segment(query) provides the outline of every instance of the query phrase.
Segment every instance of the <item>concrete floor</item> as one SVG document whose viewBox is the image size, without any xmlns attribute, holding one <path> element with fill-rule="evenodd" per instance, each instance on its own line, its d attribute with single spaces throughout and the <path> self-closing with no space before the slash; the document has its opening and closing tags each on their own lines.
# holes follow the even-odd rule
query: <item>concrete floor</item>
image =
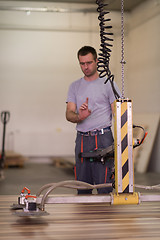
<svg viewBox="0 0 160 240">
<path fill-rule="evenodd" d="M 74 180 L 74 174 L 72 168 L 59 168 L 55 167 L 52 163 L 46 162 L 48 163 L 38 163 L 27 161 L 29 162 L 26 162 L 23 168 L 15 167 L 11 167 L 4 169 L 4 173 L 5 179 L 1 180 L 0 183 L 0 195 L 14 195 L 20 194 L 21 190 L 25 187 L 29 188 L 31 192 L 31 194 L 36 194 L 39 188 L 46 184 L 54 182 L 58 182 L 68 180 Z M 56 189 L 56 193 L 59 193 L 60 189 Z M 65 193 L 67 190 L 66 188 Z"/>
<path fill-rule="evenodd" d="M 31 190 L 31 194 L 36 194 L 39 189 L 44 185 L 50 183 L 54 183 L 67 180 L 74 180 L 74 174 L 73 169 L 72 167 L 68 168 L 59 168 L 54 166 L 52 162 L 47 161 L 46 163 L 42 162 L 43 163 L 38 163 L 30 161 L 27 161 L 24 166 L 23 168 L 13 167 L 8 168 L 4 169 L 4 173 L 5 179 L 0 181 L 0 195 L 19 195 L 23 187 L 27 187 Z M 147 172 L 146 174 L 135 173 L 135 184 L 149 185 L 153 185 L 160 184 L 160 174 Z M 77 190 L 71 189 L 63 188 L 59 188 L 54 191 L 54 193 L 59 194 L 68 193 L 68 194 L 72 193 L 75 194 Z M 143 192 L 143 190 L 139 189 L 135 191 L 138 191 Z"/>
</svg>

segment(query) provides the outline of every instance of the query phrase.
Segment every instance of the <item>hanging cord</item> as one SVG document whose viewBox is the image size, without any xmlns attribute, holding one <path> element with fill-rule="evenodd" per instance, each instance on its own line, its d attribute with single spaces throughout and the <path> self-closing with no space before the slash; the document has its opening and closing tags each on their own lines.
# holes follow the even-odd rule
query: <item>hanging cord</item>
<svg viewBox="0 0 160 240">
<path fill-rule="evenodd" d="M 120 66 L 122 66 L 121 70 L 122 84 L 122 99 L 126 98 L 124 96 L 124 64 L 126 63 L 124 59 L 124 2 L 125 1 L 121 0 L 121 62 L 119 63 L 123 64 Z"/>
<path fill-rule="evenodd" d="M 114 76 L 111 72 L 109 68 L 110 55 L 111 51 L 110 47 L 114 46 L 110 43 L 110 42 L 114 40 L 109 36 L 113 36 L 113 33 L 106 31 L 112 28 L 112 26 L 106 26 L 105 23 L 111 21 L 109 18 L 105 19 L 105 15 L 109 13 L 108 11 L 104 10 L 105 6 L 109 5 L 108 4 L 104 4 L 104 1 L 102 0 L 96 0 L 96 4 L 98 5 L 97 12 L 99 13 L 98 20 L 101 22 L 99 23 L 100 29 L 100 37 L 101 41 L 100 48 L 101 46 L 100 51 L 98 59 L 97 69 L 99 73 L 99 77 L 101 78 L 107 76 L 107 78 L 105 82 L 104 83 L 106 84 L 108 80 L 110 81 L 113 91 L 114 94 L 116 99 L 120 98 L 120 97 L 114 86 Z M 109 41 L 109 44 L 108 42 Z"/>
<path fill-rule="evenodd" d="M 96 2 L 98 6 L 97 11 L 99 13 L 98 20 L 101 22 L 99 23 L 100 29 L 100 40 L 101 38 L 100 51 L 98 61 L 97 68 L 99 72 L 99 76 L 101 77 L 105 77 L 106 75 L 110 78 L 113 76 L 109 68 L 109 63 L 111 50 L 110 47 L 114 46 L 106 41 L 110 41 L 109 42 L 113 41 L 113 39 L 107 36 L 112 36 L 113 34 L 114 33 L 104 31 L 107 29 L 107 30 L 112 28 L 112 26 L 105 26 L 105 22 L 108 22 L 112 19 L 105 19 L 105 17 L 104 16 L 110 12 L 104 10 L 104 7 L 108 5 L 109 4 L 104 4 L 102 0 L 97 0 Z"/>
</svg>

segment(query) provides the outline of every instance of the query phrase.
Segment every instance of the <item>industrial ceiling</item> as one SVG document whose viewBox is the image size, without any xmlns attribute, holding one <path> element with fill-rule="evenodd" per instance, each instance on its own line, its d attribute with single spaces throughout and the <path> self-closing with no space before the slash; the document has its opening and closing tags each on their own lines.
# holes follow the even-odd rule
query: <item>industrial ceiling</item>
<svg viewBox="0 0 160 240">
<path fill-rule="evenodd" d="M 40 0 L 26 0 L 24 1 L 27 5 L 27 1 L 28 3 L 33 2 L 39 2 L 48 3 L 46 2 L 53 3 L 55 2 L 60 3 L 73 3 L 90 4 L 95 4 L 96 2 L 96 0 L 46 0 L 48 1 Z M 148 0 L 124 0 L 124 10 L 127 11 L 132 11 L 135 7 Z M 121 0 L 104 0 L 104 3 L 108 3 L 110 5 L 108 6 L 109 10 L 121 11 Z M 19 0 L 19 2 L 23 2 L 23 0 Z M 14 1 L 12 0 L 8 1 L 10 2 Z M 4 1 L 7 2 L 7 1 L 8 0 Z M 17 0 L 16 2 L 18 2 Z"/>
</svg>

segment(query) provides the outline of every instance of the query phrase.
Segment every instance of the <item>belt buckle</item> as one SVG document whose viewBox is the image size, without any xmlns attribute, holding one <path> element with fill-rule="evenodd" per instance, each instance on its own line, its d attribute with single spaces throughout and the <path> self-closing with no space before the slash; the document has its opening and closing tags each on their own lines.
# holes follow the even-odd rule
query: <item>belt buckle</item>
<svg viewBox="0 0 160 240">
<path fill-rule="evenodd" d="M 84 136 L 90 136 L 90 132 L 85 132 L 81 134 Z"/>
<path fill-rule="evenodd" d="M 93 130 L 91 131 L 90 132 L 90 136 L 94 136 L 98 134 L 98 131 L 97 130 Z"/>
</svg>

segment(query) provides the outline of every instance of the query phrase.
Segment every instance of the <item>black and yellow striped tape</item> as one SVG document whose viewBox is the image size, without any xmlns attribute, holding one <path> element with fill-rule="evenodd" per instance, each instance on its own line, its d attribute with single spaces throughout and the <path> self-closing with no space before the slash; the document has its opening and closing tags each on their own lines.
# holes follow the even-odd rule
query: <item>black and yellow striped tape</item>
<svg viewBox="0 0 160 240">
<path fill-rule="evenodd" d="M 122 166 L 122 192 L 125 193 L 129 193 L 129 168 L 128 151 L 128 119 L 127 115 L 128 117 L 127 111 L 128 113 L 127 106 L 127 102 L 122 102 L 121 105 L 121 148 Z"/>
</svg>

